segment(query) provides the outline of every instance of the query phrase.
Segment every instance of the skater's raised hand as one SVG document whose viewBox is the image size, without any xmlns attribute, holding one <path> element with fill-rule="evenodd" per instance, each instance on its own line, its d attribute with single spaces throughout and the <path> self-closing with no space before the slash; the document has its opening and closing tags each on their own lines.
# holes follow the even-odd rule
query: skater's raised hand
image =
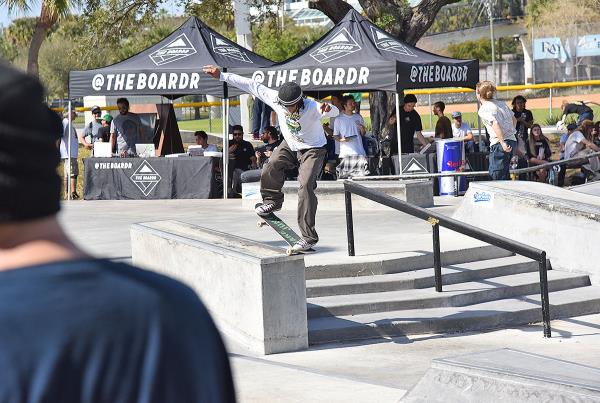
<svg viewBox="0 0 600 403">
<path fill-rule="evenodd" d="M 207 65 L 203 66 L 203 71 L 211 76 L 216 79 L 220 78 L 221 70 L 220 72 L 219 68 L 213 65 Z"/>
</svg>

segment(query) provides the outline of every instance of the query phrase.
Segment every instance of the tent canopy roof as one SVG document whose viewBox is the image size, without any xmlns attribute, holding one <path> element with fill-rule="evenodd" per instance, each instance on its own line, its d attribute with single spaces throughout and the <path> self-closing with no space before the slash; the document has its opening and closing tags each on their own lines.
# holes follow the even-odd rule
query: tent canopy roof
<svg viewBox="0 0 600 403">
<path fill-rule="evenodd" d="M 378 27 L 363 17 L 355 10 L 350 10 L 343 19 L 326 34 L 312 45 L 297 55 L 283 62 L 261 68 L 253 66 L 241 66 L 230 69 L 234 72 L 249 76 L 272 88 L 277 88 L 287 81 L 297 81 L 307 93 L 322 93 L 353 90 L 358 91 L 380 90 L 393 91 L 408 89 L 446 87 L 468 87 L 473 88 L 478 80 L 479 70 L 477 60 L 459 60 L 433 54 L 404 43 Z"/>
<path fill-rule="evenodd" d="M 264 67 L 273 65 L 274 63 L 229 40 L 210 28 L 196 17 L 190 17 L 185 23 L 160 42 L 121 62 L 102 68 L 84 71 L 71 71 L 69 75 L 69 97 L 76 97 L 90 95 L 161 95 L 172 98 L 193 94 L 203 94 L 221 97 L 225 96 L 223 84 L 202 72 L 202 66 L 212 64 L 229 69 L 236 67 Z M 230 87 L 228 97 L 240 94 L 238 90 Z"/>
</svg>

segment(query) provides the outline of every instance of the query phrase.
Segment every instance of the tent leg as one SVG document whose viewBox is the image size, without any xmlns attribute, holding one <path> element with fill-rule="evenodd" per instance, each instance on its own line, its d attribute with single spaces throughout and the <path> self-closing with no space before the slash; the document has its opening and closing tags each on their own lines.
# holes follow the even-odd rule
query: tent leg
<svg viewBox="0 0 600 403">
<path fill-rule="evenodd" d="M 399 174 L 397 175 L 402 176 L 402 158 L 401 135 L 400 113 L 399 100 L 399 95 L 396 91 L 395 95 L 396 101 L 395 105 L 396 117 L 397 132 L 398 152 L 398 157 L 399 161 L 398 163 L 399 169 Z"/>
<path fill-rule="evenodd" d="M 222 98 L 222 104 L 223 138 L 223 170 L 222 174 L 223 182 L 223 199 L 228 199 L 229 180 L 228 175 L 229 177 L 228 158 L 229 155 L 228 150 L 228 142 L 229 138 L 228 133 L 228 123 L 227 98 Z"/>
<path fill-rule="evenodd" d="M 67 179 L 66 177 L 67 185 L 67 200 L 71 199 L 72 192 L 71 183 L 71 166 L 70 162 L 71 156 L 71 149 L 72 143 L 71 139 L 72 123 L 72 102 L 69 98 L 68 107 L 68 123 L 67 132 L 68 136 L 67 151 L 68 158 L 66 159 L 65 163 L 67 163 Z"/>
</svg>

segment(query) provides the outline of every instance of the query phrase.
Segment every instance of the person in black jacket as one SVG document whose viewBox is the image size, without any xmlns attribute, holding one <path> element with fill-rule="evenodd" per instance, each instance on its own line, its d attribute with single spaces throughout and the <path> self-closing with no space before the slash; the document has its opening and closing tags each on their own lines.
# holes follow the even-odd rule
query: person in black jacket
<svg viewBox="0 0 600 403">
<path fill-rule="evenodd" d="M 541 165 L 550 161 L 552 153 L 548 139 L 543 135 L 542 130 L 539 124 L 533 124 L 530 131 L 528 138 L 525 145 L 526 147 L 526 155 L 529 165 L 530 166 Z M 540 182 L 547 182 L 548 173 L 547 169 L 541 169 L 535 172 L 535 174 Z"/>
</svg>

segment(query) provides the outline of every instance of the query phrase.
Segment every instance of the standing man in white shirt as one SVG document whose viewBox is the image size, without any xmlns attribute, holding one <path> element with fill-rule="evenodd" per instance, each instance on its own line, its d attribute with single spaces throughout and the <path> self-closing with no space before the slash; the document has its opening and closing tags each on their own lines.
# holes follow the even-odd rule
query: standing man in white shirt
<svg viewBox="0 0 600 403">
<path fill-rule="evenodd" d="M 462 116 L 461 112 L 457 111 L 452 113 L 453 122 L 452 126 L 453 138 L 459 138 L 463 140 L 465 145 L 465 150 L 467 153 L 471 153 L 475 152 L 472 129 L 468 123 L 462 121 Z"/>
<path fill-rule="evenodd" d="M 68 199 L 68 185 L 69 175 L 70 173 L 71 185 L 71 199 L 79 199 L 76 189 L 77 178 L 79 173 L 78 160 L 78 145 L 80 141 L 87 149 L 92 149 L 92 144 L 88 143 L 83 136 L 83 134 L 78 134 L 76 130 L 73 126 L 73 120 L 77 117 L 77 113 L 73 110 L 71 112 L 71 120 L 70 131 L 69 128 L 69 112 L 65 111 L 63 115 L 63 133 L 59 147 L 61 158 L 63 160 L 64 172 L 64 200 Z M 69 143 L 69 136 L 71 137 L 70 144 Z"/>
<path fill-rule="evenodd" d="M 327 152 L 325 147 L 326 139 L 321 122 L 323 118 L 338 116 L 339 110 L 334 106 L 304 98 L 302 90 L 299 85 L 293 82 L 285 83 L 278 92 L 250 79 L 231 73 L 222 73 L 216 66 L 204 66 L 203 71 L 210 75 L 253 95 L 271 107 L 276 112 L 284 140 L 272 155 L 261 175 L 261 193 L 264 203 L 255 209 L 258 215 L 267 215 L 282 208 L 284 196 L 282 189 L 285 179 L 285 170 L 298 167 L 299 173 L 298 209 L 297 216 L 302 238 L 291 248 L 296 251 L 310 250 L 319 240 L 315 227 L 315 219 L 317 207 L 317 199 L 315 192 L 317 177 L 322 168 Z"/>
<path fill-rule="evenodd" d="M 358 113 L 354 113 L 355 107 L 355 101 L 352 95 L 342 97 L 342 112 L 336 119 L 333 134 L 334 139 L 339 143 L 339 157 L 341 161 L 337 168 L 337 175 L 339 179 L 347 178 L 351 176 L 364 176 L 368 175 L 368 165 L 362 139 L 366 132 L 362 116 Z"/>
</svg>

